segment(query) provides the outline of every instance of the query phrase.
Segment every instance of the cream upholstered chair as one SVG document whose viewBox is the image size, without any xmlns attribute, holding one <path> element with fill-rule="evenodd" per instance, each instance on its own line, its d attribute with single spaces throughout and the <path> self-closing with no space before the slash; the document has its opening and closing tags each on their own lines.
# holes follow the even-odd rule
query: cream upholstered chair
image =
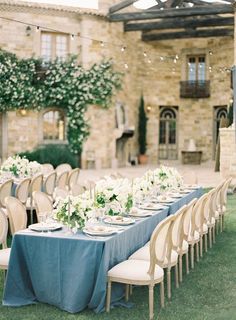
<svg viewBox="0 0 236 320">
<path fill-rule="evenodd" d="M 129 294 L 129 285 L 149 285 L 149 319 L 154 319 L 154 288 L 155 284 L 160 283 L 161 306 L 164 307 L 164 270 L 159 266 L 164 263 L 166 252 L 171 245 L 171 233 L 168 231 L 171 229 L 174 218 L 173 216 L 169 216 L 157 225 L 151 236 L 150 245 L 148 248 L 150 258 L 148 261 L 131 259 L 121 262 L 108 271 L 107 282 L 108 280 L 107 291 L 106 311 L 110 312 L 111 288 L 112 281 L 126 284 L 126 300 L 128 300 Z"/>
<path fill-rule="evenodd" d="M 208 226 L 204 218 L 204 207 L 208 197 L 208 194 L 205 193 L 198 199 L 194 209 L 194 224 L 196 229 L 199 234 L 200 253 L 200 257 L 204 256 L 203 255 L 203 238 L 208 232 Z M 196 244 L 197 261 L 199 261 L 199 254 L 198 241 Z M 192 257 L 191 257 L 192 259 L 194 258 Z"/>
<path fill-rule="evenodd" d="M 69 172 L 68 180 L 68 184 L 69 190 L 72 190 L 73 186 L 78 184 L 78 179 L 80 171 L 79 167 L 74 169 Z"/>
<path fill-rule="evenodd" d="M 44 163 L 46 164 L 41 164 L 41 166 L 42 170 L 41 170 L 43 175 L 46 176 L 50 174 L 50 173 L 54 171 L 54 169 L 53 165 L 49 163 Z"/>
<path fill-rule="evenodd" d="M 227 179 L 222 187 L 221 191 L 220 192 L 219 208 L 220 220 L 220 231 L 222 232 L 224 228 L 224 218 L 226 210 L 227 200 L 227 191 L 232 180 L 232 178 L 231 177 Z"/>
<path fill-rule="evenodd" d="M 197 261 L 199 261 L 199 246 L 198 246 L 200 241 L 199 226 L 200 221 L 199 223 L 198 217 L 194 217 L 197 213 L 198 208 L 200 205 L 202 200 L 198 199 L 193 208 L 191 218 L 189 235 L 188 236 L 187 241 L 190 246 L 190 255 L 191 267 L 193 270 L 194 266 L 194 249 L 196 246 L 196 253 Z"/>
<path fill-rule="evenodd" d="M 11 196 L 12 191 L 13 181 L 11 178 L 0 185 L 0 207 L 7 216 L 6 204 L 5 203 L 5 199 L 9 196 Z"/>
<path fill-rule="evenodd" d="M 175 267 L 175 283 L 177 288 L 179 286 L 178 277 L 178 255 L 177 251 L 180 245 L 181 240 L 179 236 L 181 228 L 182 219 L 182 215 L 185 210 L 186 210 L 186 206 L 184 206 L 181 208 L 172 216 L 174 220 L 173 221 L 173 226 L 172 226 L 170 238 L 171 244 L 167 249 L 165 258 L 162 264 L 160 264 L 160 268 L 167 269 L 167 293 L 169 300 L 171 297 L 171 271 L 172 267 Z M 150 257 L 149 252 L 149 250 L 150 242 L 148 246 L 146 245 L 139 249 L 133 254 L 128 259 L 143 260 L 149 261 Z"/>
<path fill-rule="evenodd" d="M 46 194 L 40 191 L 34 191 L 33 194 L 33 198 L 35 205 L 36 213 L 38 221 L 39 221 L 39 217 L 40 213 L 50 212 L 50 214 L 53 210 L 53 206 L 51 198 Z"/>
<path fill-rule="evenodd" d="M 71 165 L 67 163 L 63 163 L 63 164 L 58 165 L 55 170 L 56 171 L 58 176 L 62 173 L 66 171 L 69 172 L 73 169 L 72 168 Z"/>
<path fill-rule="evenodd" d="M 9 218 L 9 221 L 11 233 L 13 235 L 18 231 L 25 229 L 27 225 L 27 214 L 25 206 L 21 203 L 21 201 L 14 197 L 7 197 L 6 200 L 6 206 Z"/>
<path fill-rule="evenodd" d="M 67 190 L 68 174 L 70 173 L 67 171 L 63 171 L 65 172 L 60 173 L 57 178 L 56 184 L 56 188 L 57 187 L 61 189 Z"/>
<path fill-rule="evenodd" d="M 180 243 L 180 245 L 178 250 L 179 258 L 179 268 L 180 274 L 179 279 L 180 277 L 180 282 L 182 282 L 182 258 L 184 254 L 186 258 L 186 273 L 189 274 L 189 254 L 188 252 L 189 248 L 188 239 L 190 231 L 190 226 L 193 208 L 197 200 L 195 197 L 188 205 L 184 213 L 183 214 L 183 223 L 182 228 L 183 236 L 183 240 L 182 247 Z"/>
<path fill-rule="evenodd" d="M 30 211 L 30 219 L 31 225 L 33 222 L 33 210 L 35 209 L 34 207 L 33 196 L 33 192 L 36 191 L 40 191 L 42 190 L 43 180 L 43 175 L 41 174 L 38 175 L 33 177 L 31 181 L 30 188 L 30 196 L 27 201 L 26 206 Z"/>
<path fill-rule="evenodd" d="M 53 198 L 53 194 L 55 189 L 56 183 L 57 175 L 55 171 L 54 171 L 50 173 L 45 179 L 43 183 L 43 190 L 52 200 Z"/>
<path fill-rule="evenodd" d="M 0 244 L 2 245 L 2 249 L 0 249 L 0 269 L 7 270 L 8 268 L 9 259 L 10 255 L 10 248 L 7 248 L 7 241 L 8 223 L 7 218 L 4 212 L 0 209 Z"/>
<path fill-rule="evenodd" d="M 205 224 L 206 224 L 208 228 L 208 233 L 205 233 L 204 235 L 205 241 L 205 252 L 207 252 L 208 248 L 207 249 L 208 245 L 207 236 L 208 234 L 209 240 L 209 246 L 211 249 L 212 245 L 212 240 L 213 228 L 215 225 L 215 220 L 212 216 L 211 213 L 211 209 L 212 195 L 215 191 L 215 189 L 211 189 L 207 194 L 207 197 L 203 204 L 204 225 Z"/>
<path fill-rule="evenodd" d="M 26 204 L 29 194 L 30 188 L 31 179 L 30 178 L 26 178 L 23 180 L 17 185 L 15 193 L 15 197 L 20 200 L 23 204 Z"/>
</svg>

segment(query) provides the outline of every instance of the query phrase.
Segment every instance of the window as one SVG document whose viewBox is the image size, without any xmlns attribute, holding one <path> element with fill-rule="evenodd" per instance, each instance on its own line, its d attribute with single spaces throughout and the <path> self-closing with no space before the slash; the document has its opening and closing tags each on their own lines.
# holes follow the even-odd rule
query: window
<svg viewBox="0 0 236 320">
<path fill-rule="evenodd" d="M 199 55 L 201 56 L 190 56 L 188 57 L 187 74 L 188 75 L 187 80 L 190 81 L 205 81 L 206 79 L 206 69 L 205 56 L 203 55 Z"/>
<path fill-rule="evenodd" d="M 51 33 L 47 32 L 42 32 L 41 35 L 41 53 L 42 59 L 46 62 L 47 62 L 56 58 L 57 58 L 62 61 L 66 59 L 69 52 L 69 36 L 66 34 Z"/>
<path fill-rule="evenodd" d="M 65 118 L 64 113 L 60 110 L 53 109 L 48 111 L 43 114 L 43 140 L 57 140 L 61 141 L 65 140 Z"/>
</svg>

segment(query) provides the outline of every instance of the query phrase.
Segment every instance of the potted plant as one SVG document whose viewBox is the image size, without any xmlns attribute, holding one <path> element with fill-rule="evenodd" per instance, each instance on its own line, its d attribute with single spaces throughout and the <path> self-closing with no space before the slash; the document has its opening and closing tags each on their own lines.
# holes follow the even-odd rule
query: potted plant
<svg viewBox="0 0 236 320">
<path fill-rule="evenodd" d="M 142 94 L 140 101 L 139 110 L 138 133 L 138 137 L 139 149 L 139 157 L 138 155 L 139 163 L 142 164 L 147 164 L 147 160 L 148 160 L 146 153 L 146 140 L 147 122 L 148 119 L 145 112 L 144 103 L 144 99 Z"/>
</svg>

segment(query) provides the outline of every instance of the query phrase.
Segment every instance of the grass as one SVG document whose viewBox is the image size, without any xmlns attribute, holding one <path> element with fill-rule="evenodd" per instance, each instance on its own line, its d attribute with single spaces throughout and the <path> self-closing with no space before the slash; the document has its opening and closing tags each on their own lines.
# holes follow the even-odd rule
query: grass
<svg viewBox="0 0 236 320">
<path fill-rule="evenodd" d="M 159 287 L 155 288 L 155 319 L 164 320 L 232 320 L 236 319 L 236 219 L 236 196 L 232 195 L 228 197 L 228 213 L 226 217 L 224 232 L 218 235 L 216 239 L 216 243 L 195 266 L 188 276 L 184 276 L 183 282 L 179 289 L 173 288 L 172 292 L 173 296 L 171 301 L 166 301 L 166 305 L 164 309 L 160 310 L 159 305 Z M 103 313 L 96 314 L 88 309 L 83 312 L 78 314 L 69 314 L 49 305 L 41 304 L 17 308 L 12 308 L 0 306 L 0 320 L 65 320 L 88 320 L 92 319 L 101 320 L 143 320 L 148 319 L 148 292 L 146 287 L 135 287 L 131 299 L 134 304 L 133 308 L 117 307 L 111 310 L 110 314 Z M 0 298 L 2 298 L 3 286 L 3 277 L 0 273 Z"/>
</svg>

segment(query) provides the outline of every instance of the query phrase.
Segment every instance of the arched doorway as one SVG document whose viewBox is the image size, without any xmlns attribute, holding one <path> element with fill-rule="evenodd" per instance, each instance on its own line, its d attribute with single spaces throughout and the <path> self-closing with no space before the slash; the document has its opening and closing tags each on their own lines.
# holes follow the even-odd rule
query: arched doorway
<svg viewBox="0 0 236 320">
<path fill-rule="evenodd" d="M 214 107 L 213 130 L 213 159 L 215 159 L 216 145 L 218 140 L 220 124 L 221 118 L 226 118 L 227 116 L 227 106 L 225 105 L 221 106 L 216 106 Z"/>
<path fill-rule="evenodd" d="M 178 147 L 177 145 L 178 141 L 177 134 L 178 112 L 178 107 L 160 107 L 159 133 L 159 159 L 165 159 L 174 160 L 178 158 Z"/>
</svg>

